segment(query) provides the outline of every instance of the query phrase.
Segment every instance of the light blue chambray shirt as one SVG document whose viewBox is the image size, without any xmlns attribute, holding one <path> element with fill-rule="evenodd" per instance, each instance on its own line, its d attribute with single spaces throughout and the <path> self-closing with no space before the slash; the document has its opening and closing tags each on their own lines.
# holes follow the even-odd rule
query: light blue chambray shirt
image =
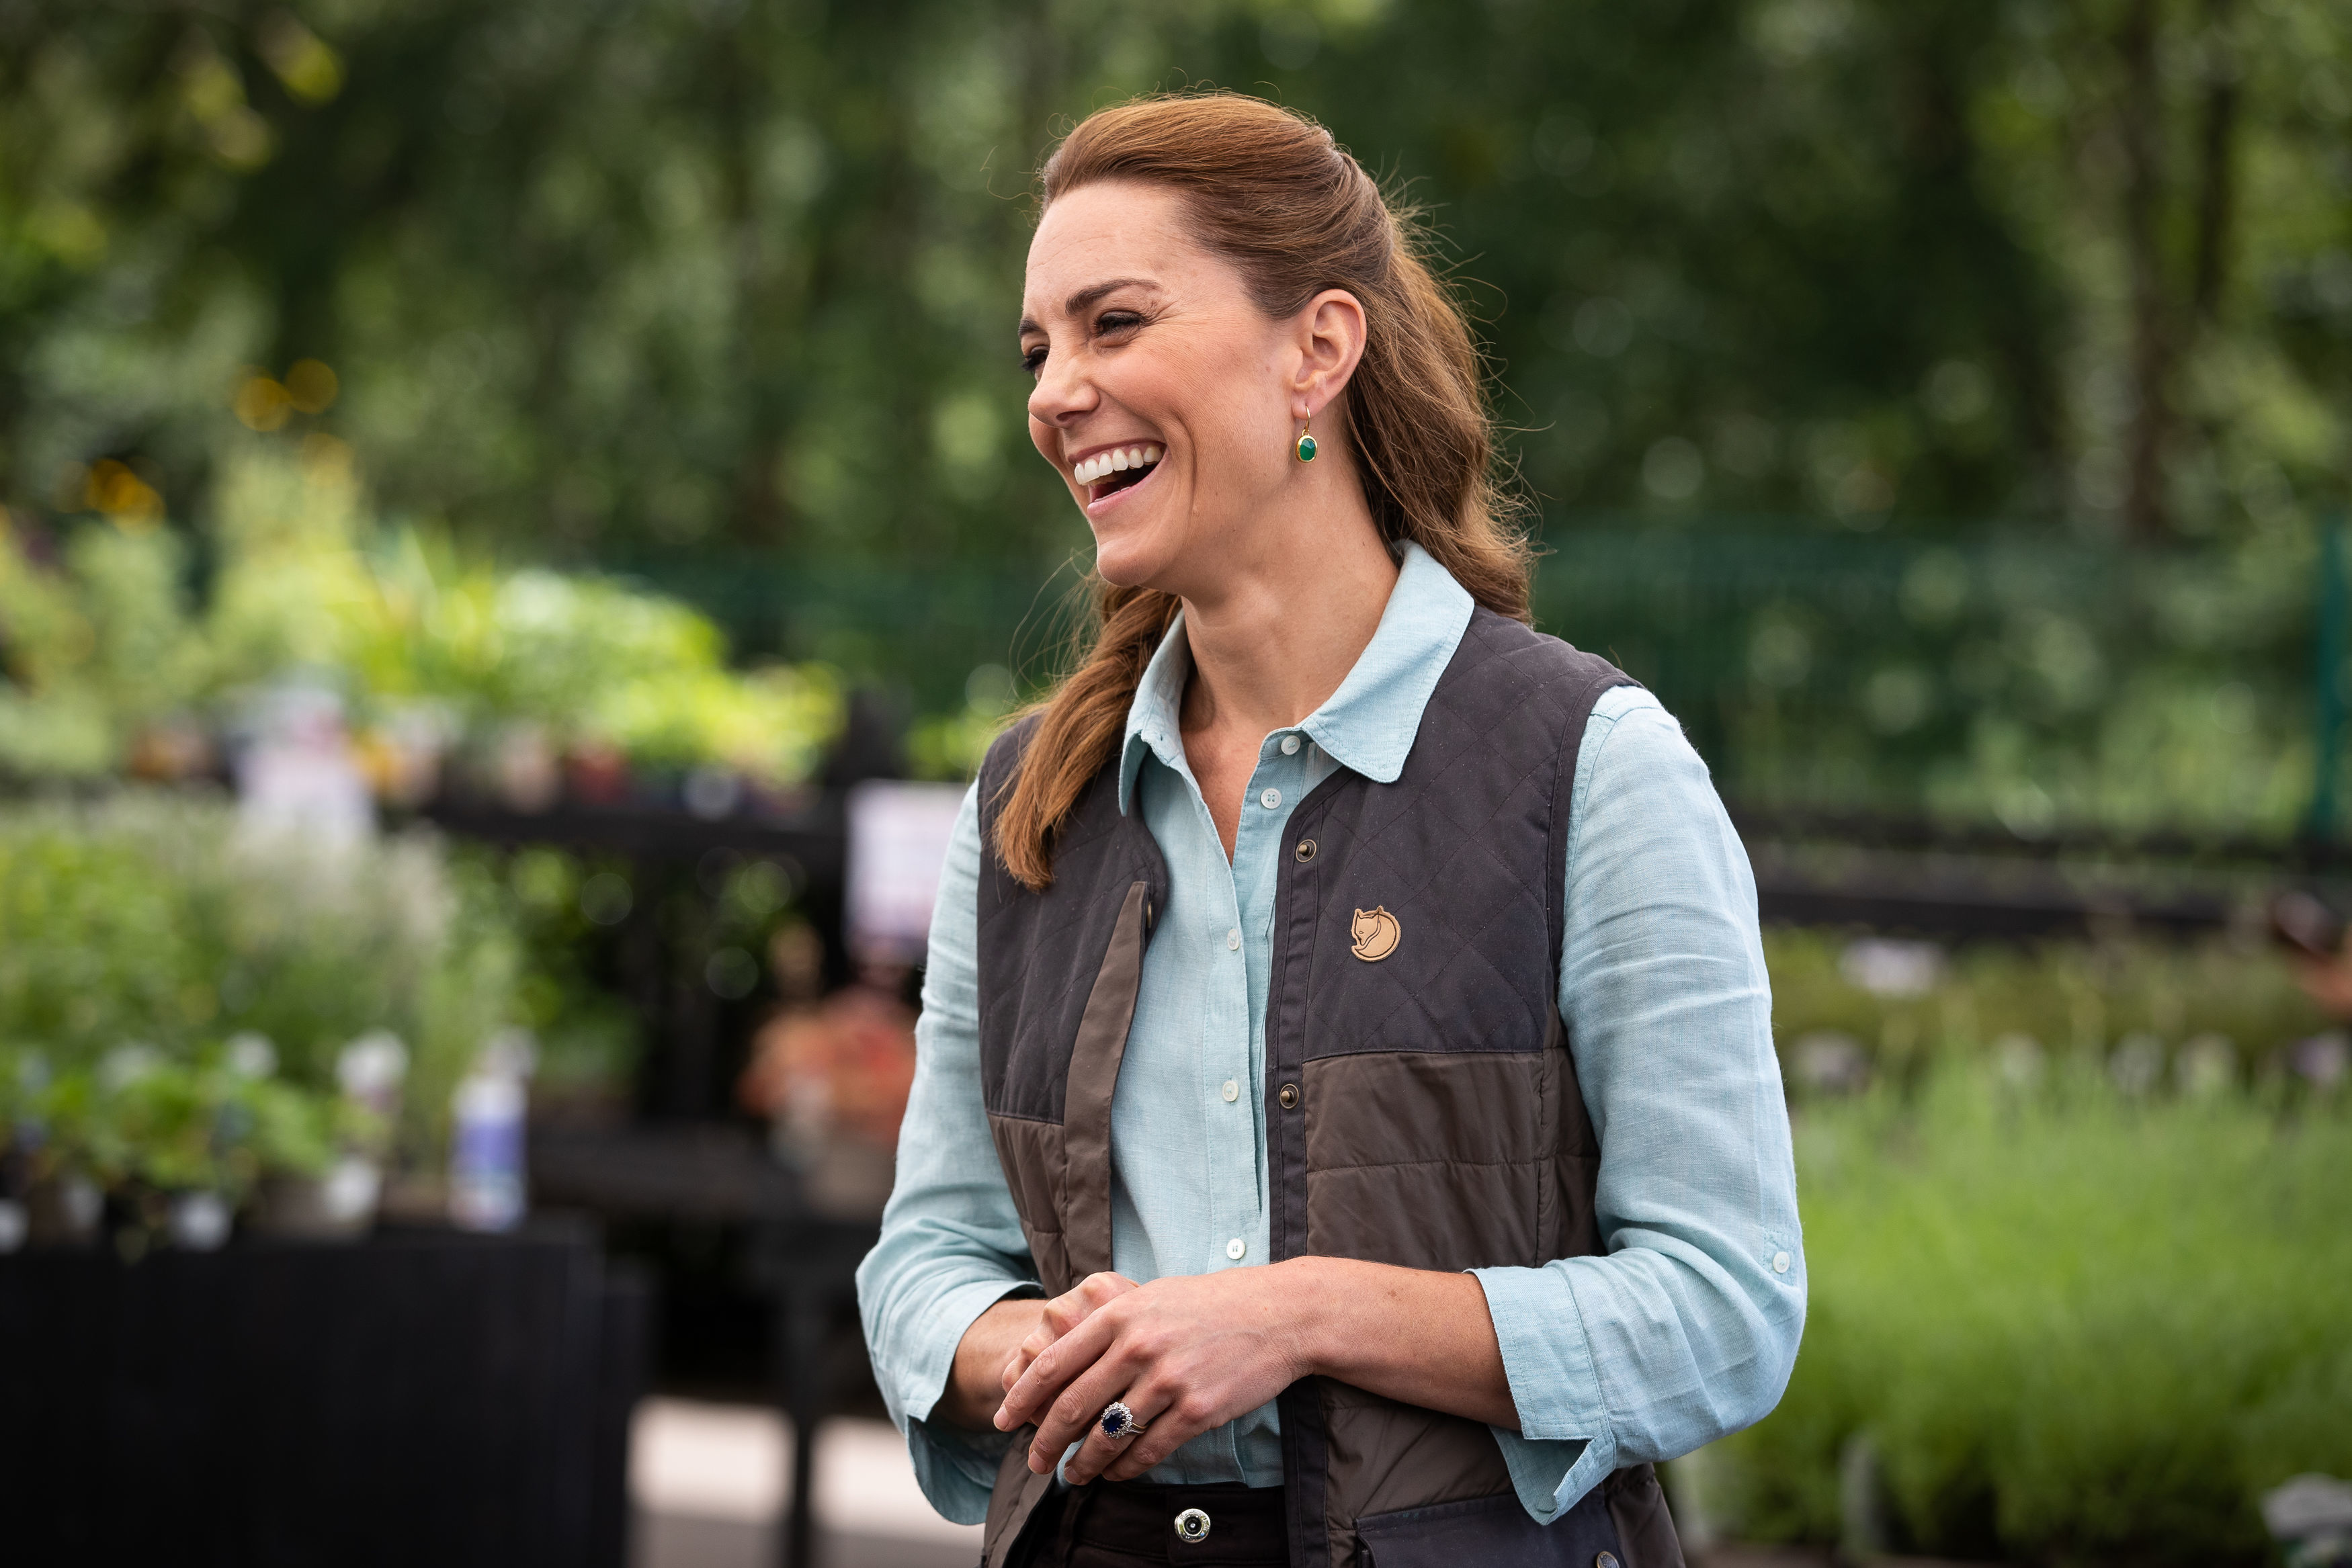
<svg viewBox="0 0 2352 1568">
<path fill-rule="evenodd" d="M 1791 1155 L 1749 864 L 1699 758 L 1654 696 L 1625 687 L 1603 694 L 1590 718 L 1574 779 L 1559 1005 L 1602 1155 L 1596 1203 L 1604 1255 L 1474 1271 L 1483 1285 L 1522 1430 L 1495 1430 L 1522 1502 L 1537 1520 L 1554 1519 L 1618 1466 L 1678 1456 L 1762 1417 L 1784 1389 L 1802 1328 L 1806 1287 Z M 1411 545 L 1376 633 L 1336 694 L 1298 727 L 1264 738 L 1229 864 L 1183 753 L 1177 715 L 1192 662 L 1179 620 L 1150 664 L 1130 706 L 1121 765 L 1120 809 L 1139 809 L 1170 868 L 1169 902 L 1150 941 L 1112 1108 L 1113 1267 L 1136 1281 L 1259 1265 L 1268 1257 L 1269 1206 L 1263 1108 L 1264 1026 L 1277 868 L 1290 810 L 1336 767 L 1386 783 L 1398 779 L 1432 691 L 1468 625 L 1473 601 L 1435 559 Z M 877 1378 L 929 1500 L 950 1520 L 981 1521 L 1007 1437 L 929 1423 L 964 1331 L 996 1300 L 1040 1291 L 982 1107 L 977 1030 L 977 891 L 982 852 L 974 796 L 967 794 L 943 875 L 929 939 L 917 1070 L 880 1241 L 858 1270 L 862 1316 Z M 1271 1404 L 1186 1444 L 1148 1477 L 1157 1482 L 1282 1484 L 1276 1408 Z"/>
</svg>

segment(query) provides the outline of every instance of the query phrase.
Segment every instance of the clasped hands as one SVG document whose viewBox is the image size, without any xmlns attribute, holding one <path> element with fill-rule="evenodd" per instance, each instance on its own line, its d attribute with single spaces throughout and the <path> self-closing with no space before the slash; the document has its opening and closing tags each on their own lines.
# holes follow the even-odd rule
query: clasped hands
<svg viewBox="0 0 2352 1568">
<path fill-rule="evenodd" d="M 941 1408 L 947 1418 L 1010 1431 L 1035 1424 L 1026 1459 L 1033 1472 L 1046 1473 L 1084 1437 L 1063 1472 L 1072 1483 L 1140 1477 L 1193 1437 L 1258 1408 L 1302 1376 L 1327 1375 L 1387 1397 L 1514 1429 L 1519 1423 L 1481 1286 L 1473 1276 L 1307 1255 L 1265 1265 L 1137 1283 L 1117 1273 L 1095 1273 L 1051 1301 L 1000 1301 L 966 1332 Z M 1124 1402 L 1144 1431 L 1115 1440 L 1101 1433 L 1099 1415 L 1114 1400 Z"/>
<path fill-rule="evenodd" d="M 1069 1482 L 1134 1479 L 1163 1461 L 1186 1441 L 1261 1406 L 1309 1370 L 1301 1314 L 1292 1286 L 1297 1270 L 1276 1265 L 1160 1279 L 1143 1286 L 1114 1272 L 1097 1273 L 1045 1304 L 1038 1322 L 1004 1363 L 1000 1380 L 1005 1395 L 992 1419 L 1001 1431 L 1036 1424 L 1027 1458 L 1032 1472 L 1049 1473 L 1073 1441 L 1085 1438 L 1063 1471 Z M 1101 1431 L 1099 1414 L 1114 1400 L 1124 1401 L 1144 1431 L 1115 1440 Z"/>
</svg>

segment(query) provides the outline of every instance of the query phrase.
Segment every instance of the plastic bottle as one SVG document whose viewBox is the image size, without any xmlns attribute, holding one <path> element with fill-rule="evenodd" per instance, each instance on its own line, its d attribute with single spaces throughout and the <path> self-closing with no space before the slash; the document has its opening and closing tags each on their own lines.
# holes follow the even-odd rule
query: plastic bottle
<svg viewBox="0 0 2352 1568">
<path fill-rule="evenodd" d="M 449 1200 L 450 1219 L 460 1228 L 486 1231 L 505 1231 L 518 1225 L 526 1212 L 525 1133 L 528 1078 L 533 1052 L 528 1034 L 510 1030 L 492 1038 L 454 1094 Z"/>
</svg>

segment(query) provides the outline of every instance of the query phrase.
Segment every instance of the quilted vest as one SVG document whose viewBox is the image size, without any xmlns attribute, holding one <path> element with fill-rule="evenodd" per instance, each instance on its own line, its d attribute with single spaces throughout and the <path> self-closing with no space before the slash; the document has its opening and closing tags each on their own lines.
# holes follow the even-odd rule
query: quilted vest
<svg viewBox="0 0 2352 1568">
<path fill-rule="evenodd" d="M 1339 768 L 1294 809 L 1273 923 L 1265 1077 L 1272 1257 L 1343 1256 L 1433 1270 L 1530 1265 L 1602 1250 L 1593 1211 L 1600 1155 L 1556 1006 L 1570 800 L 1580 743 L 1595 699 L 1630 679 L 1602 660 L 1480 609 L 1431 695 L 1400 778 L 1389 785 Z M 1096 777 L 1055 839 L 1055 883 L 1032 894 L 986 853 L 979 900 L 979 1020 L 983 1098 L 994 1142 L 1045 1290 L 1056 1294 L 1111 1265 L 1110 1109 L 1151 929 L 1167 899 L 1168 868 L 1140 814 L 1118 810 L 1116 758 Z M 1485 1426 L 1311 1376 L 1279 1396 L 1286 1506 L 1295 1568 L 1682 1568 L 1680 1547 L 1652 1467 L 1621 1469 L 1559 1519 L 1538 1526 L 1520 1506 L 1495 1437 Z M 1052 1479 L 1029 1474 L 1024 1437 L 1008 1451 L 991 1504 L 982 1564 L 1003 1568 Z M 1024 724 L 998 739 L 981 771 L 984 841 L 1033 729 Z"/>
</svg>

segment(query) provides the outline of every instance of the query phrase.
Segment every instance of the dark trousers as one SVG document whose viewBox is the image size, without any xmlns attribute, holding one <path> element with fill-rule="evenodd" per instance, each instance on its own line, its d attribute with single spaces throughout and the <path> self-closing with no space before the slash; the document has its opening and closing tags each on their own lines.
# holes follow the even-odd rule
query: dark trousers
<svg viewBox="0 0 2352 1568">
<path fill-rule="evenodd" d="M 1216 1568 L 1287 1568 L 1288 1555 L 1282 1489 L 1230 1484 L 1186 1487 L 1098 1480 L 1080 1488 L 1058 1488 L 1039 1505 L 1013 1559 L 1022 1568 L 1141 1568 L 1145 1565 L 1214 1564 Z M 1206 1534 L 1195 1542 L 1179 1535 L 1178 1518 L 1195 1509 L 1208 1517 Z"/>
</svg>

